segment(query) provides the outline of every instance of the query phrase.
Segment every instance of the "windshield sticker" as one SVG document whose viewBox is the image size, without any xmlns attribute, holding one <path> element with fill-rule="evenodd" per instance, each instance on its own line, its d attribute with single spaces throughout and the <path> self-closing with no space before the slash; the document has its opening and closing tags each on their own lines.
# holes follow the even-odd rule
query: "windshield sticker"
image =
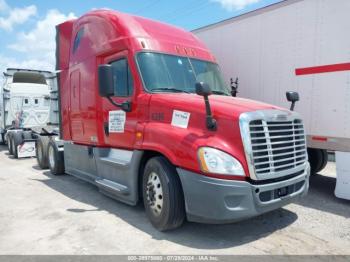
<svg viewBox="0 0 350 262">
<path fill-rule="evenodd" d="M 174 126 L 182 128 L 187 128 L 188 126 L 189 121 L 190 117 L 190 113 L 188 112 L 186 112 L 175 110 L 174 109 L 173 113 L 171 125 Z"/>
<path fill-rule="evenodd" d="M 121 110 L 116 110 L 118 111 L 110 111 L 109 114 L 109 133 L 124 133 L 125 122 L 126 120 L 126 115 L 125 111 Z"/>
</svg>

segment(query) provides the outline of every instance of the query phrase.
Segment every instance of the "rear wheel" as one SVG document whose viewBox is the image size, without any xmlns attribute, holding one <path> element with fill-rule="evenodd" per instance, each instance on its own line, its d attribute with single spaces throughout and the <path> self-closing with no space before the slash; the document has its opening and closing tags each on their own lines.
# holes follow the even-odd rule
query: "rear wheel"
<svg viewBox="0 0 350 262">
<path fill-rule="evenodd" d="M 49 137 L 47 136 L 39 136 L 36 143 L 36 156 L 37 162 L 41 169 L 46 169 L 49 167 L 48 164 L 48 157 L 47 152 L 48 154 L 48 149 Z"/>
<path fill-rule="evenodd" d="M 4 142 L 6 142 L 5 139 L 5 134 L 3 133 L 1 133 L 1 140 L 0 144 L 3 145 L 7 144 Z"/>
<path fill-rule="evenodd" d="M 32 132 L 33 131 L 24 131 L 23 130 L 22 135 L 23 140 L 29 140 L 33 139 Z"/>
<path fill-rule="evenodd" d="M 8 133 L 7 137 L 7 141 L 8 149 L 10 155 L 13 155 L 13 151 L 12 144 L 13 146 L 12 139 L 12 133 Z"/>
<path fill-rule="evenodd" d="M 311 174 L 316 174 L 323 170 L 327 164 L 328 162 L 328 155 L 327 150 L 322 149 L 308 148 L 308 155 L 311 168 Z"/>
<path fill-rule="evenodd" d="M 322 162 L 318 171 L 319 172 L 323 170 L 326 166 L 328 162 L 328 154 L 327 150 L 321 150 L 322 158 Z"/>
<path fill-rule="evenodd" d="M 183 194 L 180 181 L 175 168 L 170 162 L 163 157 L 154 157 L 148 161 L 145 167 L 143 178 L 143 199 L 146 213 L 153 226 L 160 231 L 164 231 L 174 229 L 181 226 L 185 218 L 185 212 Z"/>
<path fill-rule="evenodd" d="M 18 146 L 22 144 L 23 142 L 22 132 L 14 132 L 12 135 L 12 145 L 13 155 L 17 160 L 18 156 Z"/>
<path fill-rule="evenodd" d="M 48 165 L 50 170 L 53 175 L 63 175 L 65 170 L 64 163 L 64 158 L 63 151 L 59 151 L 57 146 L 55 142 L 51 140 L 50 140 L 48 144 L 48 150 L 47 154 L 48 158 Z"/>
</svg>

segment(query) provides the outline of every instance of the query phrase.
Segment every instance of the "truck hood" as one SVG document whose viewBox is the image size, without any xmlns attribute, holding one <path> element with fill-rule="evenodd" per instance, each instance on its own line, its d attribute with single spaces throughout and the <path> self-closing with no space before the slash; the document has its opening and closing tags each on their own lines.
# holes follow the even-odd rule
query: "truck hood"
<svg viewBox="0 0 350 262">
<path fill-rule="evenodd" d="M 204 98 L 195 94 L 178 93 L 174 94 L 165 93 L 152 95 L 150 100 L 149 113 L 149 120 L 147 124 L 143 145 L 146 148 L 151 148 L 152 150 L 166 152 L 165 155 L 176 165 L 197 172 L 201 172 L 198 165 L 197 154 L 198 148 L 203 146 L 212 147 L 223 151 L 233 156 L 240 161 L 244 168 L 247 175 L 249 174 L 247 163 L 244 152 L 241 131 L 238 124 L 241 114 L 249 112 L 262 110 L 281 109 L 275 106 L 247 99 L 237 98 L 227 96 L 211 95 L 209 98 L 213 116 L 217 122 L 217 130 L 214 132 L 208 129 L 206 125 L 206 114 Z M 154 145 L 161 145 L 162 149 L 154 148 Z M 176 151 L 176 157 L 171 153 Z"/>
<path fill-rule="evenodd" d="M 279 107 L 264 103 L 248 99 L 231 97 L 229 96 L 212 95 L 208 97 L 214 117 L 237 118 L 243 113 L 248 112 L 260 110 L 271 109 L 287 110 Z M 160 103 L 167 107 L 172 109 L 201 114 L 205 114 L 205 105 L 203 97 L 199 96 L 195 94 L 178 93 L 176 94 L 152 94 L 152 104 L 154 105 Z"/>
</svg>

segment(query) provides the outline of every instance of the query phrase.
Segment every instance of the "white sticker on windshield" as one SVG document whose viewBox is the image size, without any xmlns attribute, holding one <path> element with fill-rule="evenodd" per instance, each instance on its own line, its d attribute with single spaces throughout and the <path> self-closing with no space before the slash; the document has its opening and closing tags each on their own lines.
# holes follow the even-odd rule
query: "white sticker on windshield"
<svg viewBox="0 0 350 262">
<path fill-rule="evenodd" d="M 126 115 L 125 111 L 121 110 L 116 110 L 118 111 L 110 111 L 109 114 L 109 133 L 124 133 L 125 122 L 126 120 Z"/>
<path fill-rule="evenodd" d="M 190 113 L 188 112 L 186 112 L 175 110 L 174 109 L 173 113 L 171 125 L 174 126 L 182 128 L 187 128 L 188 126 L 189 121 L 190 117 Z"/>
</svg>

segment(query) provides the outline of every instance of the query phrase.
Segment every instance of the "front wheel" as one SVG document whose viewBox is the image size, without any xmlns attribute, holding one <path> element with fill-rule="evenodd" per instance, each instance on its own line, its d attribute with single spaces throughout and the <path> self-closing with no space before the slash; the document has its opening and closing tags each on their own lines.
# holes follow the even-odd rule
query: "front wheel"
<svg viewBox="0 0 350 262">
<path fill-rule="evenodd" d="M 148 161 L 145 167 L 143 178 L 143 199 L 146 213 L 153 226 L 160 231 L 165 231 L 177 228 L 183 224 L 185 217 L 184 199 L 180 181 L 175 168 L 168 160 L 163 157 L 154 157 Z"/>
</svg>

